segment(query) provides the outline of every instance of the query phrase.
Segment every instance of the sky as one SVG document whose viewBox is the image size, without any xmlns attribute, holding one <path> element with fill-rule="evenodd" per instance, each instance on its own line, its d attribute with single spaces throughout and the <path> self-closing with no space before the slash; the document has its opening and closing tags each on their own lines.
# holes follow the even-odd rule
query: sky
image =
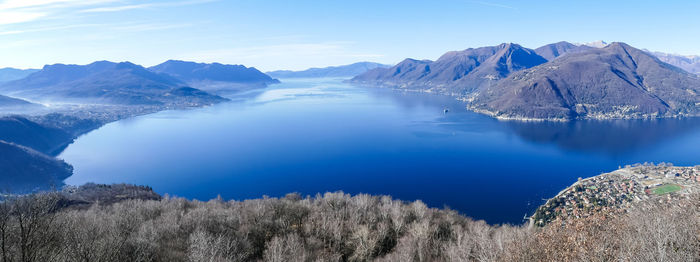
<svg viewBox="0 0 700 262">
<path fill-rule="evenodd" d="M 129 61 L 146 66 L 152 66 L 170 59 L 247 65 L 266 71 L 284 69 L 296 70 L 366 61 L 394 64 L 406 58 L 434 60 L 447 51 L 512 42 L 531 48 L 559 41 L 581 43 L 599 40 L 624 42 L 639 48 L 685 55 L 700 55 L 700 1 L 625 1 L 526 1 L 492 0 L 479 1 L 459 0 L 432 1 L 352 0 L 132 0 L 0 0 L 0 67 L 37 68 L 53 63 L 87 64 L 97 60 Z"/>
</svg>

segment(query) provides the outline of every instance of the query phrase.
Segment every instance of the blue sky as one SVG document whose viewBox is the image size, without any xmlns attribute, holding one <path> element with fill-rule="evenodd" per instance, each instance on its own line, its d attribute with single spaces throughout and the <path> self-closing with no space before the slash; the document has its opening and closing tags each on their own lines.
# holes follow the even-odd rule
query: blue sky
<svg viewBox="0 0 700 262">
<path fill-rule="evenodd" d="M 155 65 L 168 59 L 179 59 L 206 62 L 218 62 L 254 66 L 262 70 L 297 69 L 345 64 L 360 61 L 374 61 L 393 64 L 407 57 L 422 59 L 435 59 L 447 51 L 512 42 L 531 48 L 558 41 L 587 42 L 598 40 L 626 42 L 636 47 L 659 51 L 689 55 L 700 55 L 700 1 L 515 1 L 497 0 L 479 1 L 457 0 L 444 1 L 286 0 L 273 1 L 233 0 L 0 0 L 0 67 L 39 68 L 45 64 L 60 63 L 86 64 L 96 60 L 129 61 L 147 66 Z"/>
</svg>

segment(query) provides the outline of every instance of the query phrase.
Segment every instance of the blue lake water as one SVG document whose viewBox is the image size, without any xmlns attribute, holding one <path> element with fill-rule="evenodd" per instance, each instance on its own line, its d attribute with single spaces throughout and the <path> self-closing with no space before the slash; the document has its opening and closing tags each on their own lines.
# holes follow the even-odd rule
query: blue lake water
<svg viewBox="0 0 700 262">
<path fill-rule="evenodd" d="M 203 200 L 221 196 L 225 199 L 250 199 L 265 195 L 277 197 L 293 191 L 306 195 L 341 190 L 347 193 L 387 194 L 402 200 L 421 200 L 433 207 L 449 207 L 471 217 L 492 223 L 521 223 L 523 216 L 578 178 L 596 175 L 629 164 L 644 162 L 669 162 L 679 165 L 700 165 L 700 119 L 577 121 L 565 123 L 500 121 L 468 111 L 454 98 L 386 89 L 358 87 L 342 83 L 341 79 L 295 79 L 265 89 L 230 97 L 234 101 L 205 108 L 181 111 L 167 111 L 112 123 L 79 138 L 59 156 L 75 167 L 75 175 L 66 180 L 67 184 L 100 183 L 130 183 L 152 186 L 158 193 Z"/>
</svg>

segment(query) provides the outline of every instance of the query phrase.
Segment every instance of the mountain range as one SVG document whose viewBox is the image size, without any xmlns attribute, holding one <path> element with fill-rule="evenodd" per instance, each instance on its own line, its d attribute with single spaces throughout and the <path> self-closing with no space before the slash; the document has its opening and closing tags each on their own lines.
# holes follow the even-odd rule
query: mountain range
<svg viewBox="0 0 700 262">
<path fill-rule="evenodd" d="M 541 119 L 564 120 L 573 119 L 642 118 L 693 116 L 700 114 L 699 106 L 700 78 L 681 69 L 663 62 L 657 57 L 623 43 L 613 43 L 600 48 L 559 42 L 531 50 L 515 44 L 508 44 L 449 52 L 435 61 L 407 59 L 391 68 L 378 68 L 357 76 L 349 81 L 356 83 L 443 93 L 457 96 L 466 101 L 470 109 L 500 118 L 515 119 Z"/>
<path fill-rule="evenodd" d="M 700 89 L 700 78 L 671 65 L 662 62 L 652 55 L 623 43 L 613 43 L 605 47 L 564 55 L 545 64 L 518 72 L 492 86 L 483 89 L 473 96 L 469 107 L 497 117 L 535 119 L 547 118 L 560 119 L 589 118 L 601 119 L 610 118 L 649 118 L 697 115 Z"/>
<path fill-rule="evenodd" d="M 595 48 L 588 45 L 577 45 L 564 41 L 546 45 L 538 48 L 533 51 L 549 61 L 555 58 L 568 53 L 574 53 L 586 51 Z"/>
<path fill-rule="evenodd" d="M 425 60 L 406 59 L 398 64 L 390 68 L 377 68 L 355 77 L 351 81 L 357 83 L 433 91 L 457 95 L 464 95 L 484 86 L 492 84 L 513 72 L 538 65 L 547 62 L 546 59 L 536 54 L 534 50 L 528 49 L 516 44 L 505 43 L 497 46 L 474 48 L 446 53 L 435 61 Z"/>
<path fill-rule="evenodd" d="M 577 45 L 566 42 L 557 42 L 532 50 L 513 43 L 448 52 L 434 61 L 407 59 L 393 66 L 365 62 L 344 66 L 311 69 L 299 72 L 285 71 L 269 72 L 276 77 L 342 77 L 358 74 L 349 82 L 453 95 L 466 102 L 469 109 L 499 118 L 510 119 L 547 119 L 552 120 L 671 117 L 700 115 L 700 76 L 689 73 L 696 69 L 697 57 L 686 57 L 640 50 L 623 43 Z M 279 81 L 253 68 L 237 65 L 209 64 L 170 60 L 148 69 L 128 62 L 99 61 L 86 65 L 50 64 L 37 71 L 0 69 L 0 73 L 13 72 L 12 80 L 0 84 L 0 107 L 5 114 L 10 107 L 42 107 L 27 101 L 72 103 L 77 102 L 117 105 L 126 111 L 110 112 L 106 109 L 75 111 L 28 117 L 16 116 L 0 117 L 0 169 L 5 175 L 0 181 L 0 188 L 6 181 L 59 181 L 72 173 L 71 166 L 53 157 L 78 136 L 108 122 L 139 114 L 171 108 L 194 107 L 213 104 L 227 100 L 209 92 L 239 91 L 245 88 L 260 88 Z"/>
<path fill-rule="evenodd" d="M 0 69 L 0 78 L 10 81 L 0 84 L 0 117 L 0 190 L 26 191 L 60 185 L 64 179 L 72 174 L 72 167 L 55 157 L 78 136 L 109 122 L 140 114 L 150 113 L 166 109 L 196 107 L 222 102 L 227 99 L 194 87 L 198 85 L 210 90 L 215 87 L 217 91 L 239 91 L 243 88 L 257 88 L 280 82 L 253 68 L 240 65 L 206 64 L 171 60 L 148 69 L 129 62 L 118 63 L 107 61 L 100 61 L 85 65 L 70 65 L 62 64 L 46 65 L 40 70 Z M 31 116 L 2 116 L 17 112 L 34 112 Z M 45 107 L 19 98 L 59 105 Z M 15 108 L 26 109 L 16 112 Z M 40 107 L 42 111 L 32 110 Z"/>
<path fill-rule="evenodd" d="M 192 92 L 181 92 L 181 88 L 188 88 L 184 82 L 171 76 L 152 72 L 140 66 L 127 62 L 116 63 L 107 61 L 100 61 L 85 65 L 67 65 L 61 64 L 47 65 L 41 70 L 31 74 L 22 79 L 11 81 L 0 85 L 0 92 L 23 98 L 41 101 L 83 102 L 134 105 L 166 105 L 173 104 Z M 212 95 L 197 93 L 197 96 L 187 98 L 191 104 L 209 104 L 224 101 L 224 98 Z"/>
<path fill-rule="evenodd" d="M 0 83 L 5 82 L 16 80 L 23 78 L 35 72 L 40 71 L 37 69 L 26 69 L 4 68 L 0 68 Z"/>
<path fill-rule="evenodd" d="M 246 67 L 242 65 L 228 65 L 217 63 L 202 63 L 174 60 L 169 60 L 158 65 L 148 68 L 151 72 L 168 75 L 174 78 L 181 80 L 188 85 L 194 87 L 204 90 L 214 90 L 219 91 L 223 88 L 239 88 L 247 86 L 251 86 L 256 87 L 279 83 L 279 81 L 261 72 L 253 67 Z"/>
<path fill-rule="evenodd" d="M 659 52 L 655 52 L 647 51 L 657 57 L 662 61 L 669 64 L 673 65 L 691 73 L 700 74 L 700 56 L 687 56 L 671 54 Z"/>
<path fill-rule="evenodd" d="M 359 62 L 353 64 L 320 68 L 310 68 L 306 70 L 300 71 L 282 70 L 267 72 L 268 75 L 278 78 L 311 78 L 334 77 L 352 77 L 366 72 L 372 69 L 379 68 L 387 68 L 392 66 L 371 62 Z"/>
</svg>

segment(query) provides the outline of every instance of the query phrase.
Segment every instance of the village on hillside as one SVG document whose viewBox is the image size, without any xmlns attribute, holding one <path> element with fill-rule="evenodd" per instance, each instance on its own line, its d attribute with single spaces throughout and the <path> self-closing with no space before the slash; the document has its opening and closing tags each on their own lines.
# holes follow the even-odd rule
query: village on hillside
<svg viewBox="0 0 700 262">
<path fill-rule="evenodd" d="M 608 173 L 585 179 L 581 179 L 555 196 L 538 208 L 530 219 L 531 225 L 542 226 L 555 222 L 565 222 L 570 219 L 586 217 L 602 212 L 611 213 L 625 210 L 639 203 L 646 203 L 653 201 L 673 204 L 695 192 L 700 192 L 700 166 L 688 167 L 677 167 L 664 163 L 657 165 L 645 164 L 630 166 Z"/>
</svg>

